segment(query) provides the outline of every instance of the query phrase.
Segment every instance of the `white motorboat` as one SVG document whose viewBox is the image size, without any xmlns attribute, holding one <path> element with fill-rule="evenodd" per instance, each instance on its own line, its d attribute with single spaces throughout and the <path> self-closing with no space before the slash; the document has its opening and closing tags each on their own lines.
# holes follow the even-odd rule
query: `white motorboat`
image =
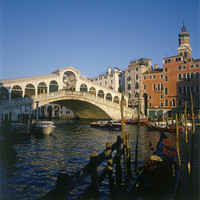
<svg viewBox="0 0 200 200">
<path fill-rule="evenodd" d="M 56 127 L 52 121 L 39 121 L 38 124 L 36 123 L 33 124 L 31 128 L 31 131 L 35 133 L 47 135 L 49 135 L 53 132 Z"/>
</svg>

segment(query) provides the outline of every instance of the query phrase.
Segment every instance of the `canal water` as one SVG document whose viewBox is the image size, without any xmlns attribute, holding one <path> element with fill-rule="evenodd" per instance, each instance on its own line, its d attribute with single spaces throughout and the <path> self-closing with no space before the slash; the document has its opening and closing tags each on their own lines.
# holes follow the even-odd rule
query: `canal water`
<svg viewBox="0 0 200 200">
<path fill-rule="evenodd" d="M 121 135 L 121 131 L 113 131 L 91 128 L 90 125 L 91 121 L 81 120 L 54 120 L 56 128 L 52 134 L 48 136 L 38 137 L 34 135 L 28 138 L 16 138 L 6 137 L 0 140 L 0 149 L 1 160 L 0 177 L 0 200 L 26 200 L 24 199 L 32 200 L 37 199 L 42 196 L 55 187 L 57 176 L 61 172 L 70 174 L 80 169 L 89 162 L 90 154 L 95 150 L 99 155 L 105 148 L 106 144 L 109 140 L 113 144 L 116 140 L 118 135 Z M 138 162 L 141 166 L 151 153 L 149 149 L 149 142 L 150 140 L 154 148 L 160 137 L 160 133 L 156 131 L 148 131 L 145 126 L 141 126 L 139 130 Z M 137 126 L 131 125 L 127 125 L 125 130 L 129 132 L 132 161 L 132 169 L 134 172 L 134 163 L 136 143 L 136 138 L 138 130 Z M 185 163 L 186 158 L 185 156 L 184 139 L 183 135 L 180 135 L 181 153 L 183 163 Z M 176 137 L 174 133 L 167 133 L 168 137 L 175 143 Z M 106 195 L 108 191 L 105 188 L 105 195 L 104 199 L 108 199 Z"/>
</svg>

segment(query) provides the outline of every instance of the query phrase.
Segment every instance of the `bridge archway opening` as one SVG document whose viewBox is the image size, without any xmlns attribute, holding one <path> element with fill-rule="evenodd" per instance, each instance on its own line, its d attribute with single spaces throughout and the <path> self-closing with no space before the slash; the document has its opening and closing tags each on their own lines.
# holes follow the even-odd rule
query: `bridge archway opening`
<svg viewBox="0 0 200 200">
<path fill-rule="evenodd" d="M 90 87 L 89 92 L 91 94 L 96 96 L 96 89 L 94 87 Z"/>
<path fill-rule="evenodd" d="M 49 92 L 52 93 L 50 92 L 54 92 L 58 91 L 58 85 L 57 81 L 54 80 L 50 82 L 49 87 Z"/>
<path fill-rule="evenodd" d="M 65 71 L 63 74 L 63 81 L 65 84 L 64 83 L 63 89 L 68 90 L 75 91 L 76 76 L 72 71 Z"/>
<path fill-rule="evenodd" d="M 87 85 L 83 83 L 82 85 L 81 83 L 80 90 L 82 92 L 87 92 L 88 90 Z"/>
<path fill-rule="evenodd" d="M 111 119 L 111 118 L 108 113 L 107 114 L 104 110 L 97 106 L 91 103 L 85 101 L 73 99 L 70 99 L 66 100 L 62 100 L 53 102 L 51 103 L 55 103 L 61 106 L 61 107 L 64 106 L 68 109 L 72 110 L 78 117 L 78 118 L 85 119 Z"/>
<path fill-rule="evenodd" d="M 21 86 L 17 85 L 13 86 L 13 87 L 11 91 L 11 99 L 21 98 L 23 96 L 23 92 Z"/>
<path fill-rule="evenodd" d="M 46 116 L 46 106 L 42 106 L 41 109 L 41 116 L 42 118 Z"/>
<path fill-rule="evenodd" d="M 99 90 L 98 92 L 98 96 L 102 98 L 104 98 L 104 91 L 103 90 Z"/>
<path fill-rule="evenodd" d="M 31 96 L 35 95 L 35 88 L 33 84 L 27 84 L 25 88 L 25 96 Z"/>
<path fill-rule="evenodd" d="M 120 104 L 119 103 L 119 97 L 117 96 L 115 96 L 113 100 L 113 102 Z"/>
<path fill-rule="evenodd" d="M 48 119 L 52 119 L 52 106 L 48 106 L 47 109 L 47 117 Z"/>
<path fill-rule="evenodd" d="M 38 93 L 38 95 L 47 93 L 47 87 L 46 83 L 42 82 L 41 81 L 38 85 L 37 89 Z"/>
<path fill-rule="evenodd" d="M 112 95 L 109 93 L 106 94 L 106 99 L 110 101 L 112 101 Z"/>
<path fill-rule="evenodd" d="M 57 106 L 54 106 L 54 116 L 55 118 L 59 118 L 59 109 L 60 111 L 59 106 L 55 105 Z"/>
<path fill-rule="evenodd" d="M 7 88 L 3 87 L 1 87 L 0 90 L 0 99 L 1 101 L 6 100 L 10 99 L 9 98 L 9 93 Z"/>
</svg>

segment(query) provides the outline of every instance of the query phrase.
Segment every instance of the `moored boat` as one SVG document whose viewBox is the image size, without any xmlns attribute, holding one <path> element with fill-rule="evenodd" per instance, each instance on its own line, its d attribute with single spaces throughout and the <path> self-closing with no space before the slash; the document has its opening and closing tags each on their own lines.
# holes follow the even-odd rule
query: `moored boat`
<svg viewBox="0 0 200 200">
<path fill-rule="evenodd" d="M 28 125 L 23 123 L 11 123 L 10 126 L 10 132 L 11 136 L 18 137 L 26 137 L 30 136 L 30 134 L 28 130 Z"/>
<path fill-rule="evenodd" d="M 124 120 L 124 123 L 129 124 L 137 124 L 138 123 L 138 119 L 130 119 L 128 120 Z M 140 119 L 140 125 L 145 125 L 148 121 L 148 119 Z"/>
<path fill-rule="evenodd" d="M 122 126 L 121 122 L 112 120 L 107 120 L 109 121 L 99 121 L 93 122 L 91 123 L 91 127 L 100 128 L 102 128 L 114 130 L 121 130 L 121 124 Z"/>
<path fill-rule="evenodd" d="M 167 199 L 173 199 L 177 190 L 180 176 L 180 167 L 178 162 L 178 158 L 176 150 L 171 140 L 167 138 L 167 137 L 162 131 L 161 134 L 160 139 L 152 155 L 149 159 L 144 165 L 137 178 L 135 183 L 130 192 L 126 198 L 127 200 L 136 199 L 160 199 L 158 200 Z"/>
<path fill-rule="evenodd" d="M 52 121 L 39 121 L 37 125 L 37 123 L 34 123 L 31 127 L 31 132 L 38 134 L 50 135 L 54 130 L 56 127 Z"/>
</svg>

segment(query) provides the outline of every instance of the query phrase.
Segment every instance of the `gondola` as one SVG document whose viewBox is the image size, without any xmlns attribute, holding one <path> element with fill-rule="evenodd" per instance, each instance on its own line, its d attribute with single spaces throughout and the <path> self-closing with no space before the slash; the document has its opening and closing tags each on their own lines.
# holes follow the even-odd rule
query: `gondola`
<svg viewBox="0 0 200 200">
<path fill-rule="evenodd" d="M 172 143 L 162 131 L 161 136 L 159 141 L 152 155 L 149 159 L 144 165 L 138 176 L 136 181 L 129 194 L 127 195 L 126 200 L 137 199 L 160 200 L 164 199 L 169 200 L 173 199 L 177 190 L 178 185 L 180 176 L 180 169 L 178 161 L 177 153 Z"/>
</svg>

